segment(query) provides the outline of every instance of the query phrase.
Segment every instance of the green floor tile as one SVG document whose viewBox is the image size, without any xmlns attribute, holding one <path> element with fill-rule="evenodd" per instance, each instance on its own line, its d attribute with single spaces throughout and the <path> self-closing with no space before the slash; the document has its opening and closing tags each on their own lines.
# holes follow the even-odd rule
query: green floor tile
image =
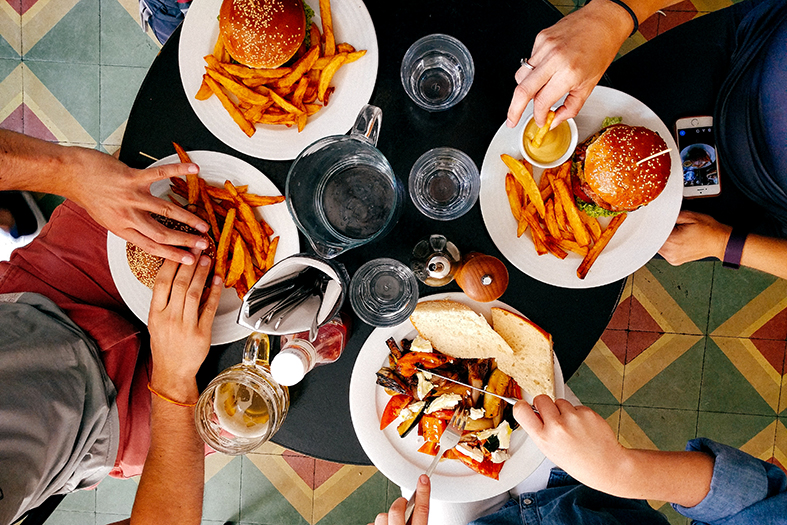
<svg viewBox="0 0 787 525">
<path fill-rule="evenodd" d="M 99 138 L 99 65 L 72 64 L 52 62 L 25 62 L 31 71 L 46 87 L 62 105 L 79 123 L 90 136 L 97 142 Z M 41 108 L 45 113 L 47 108 Z M 25 84 L 29 83 L 26 78 Z"/>
<path fill-rule="evenodd" d="M 95 513 L 89 512 L 79 512 L 60 510 L 58 507 L 45 522 L 46 525 L 94 525 L 96 522 L 96 518 Z"/>
<path fill-rule="evenodd" d="M 700 410 L 728 413 L 770 415 L 775 415 L 774 411 L 740 372 L 729 360 L 712 339 L 708 337 L 705 355 L 704 369 L 700 397 Z"/>
<path fill-rule="evenodd" d="M 0 58 L 18 59 L 20 56 L 14 48 L 6 39 L 4 35 L 0 35 Z M 9 38 L 14 38 L 15 41 L 19 41 L 21 37 L 21 30 L 13 37 L 9 35 L 8 39 Z"/>
<path fill-rule="evenodd" d="M 401 488 L 390 480 L 387 480 L 387 493 L 385 507 L 390 510 L 390 507 L 396 499 L 402 497 Z"/>
<path fill-rule="evenodd" d="M 687 442 L 696 437 L 697 411 L 634 407 L 623 407 L 626 412 L 655 445 L 658 449 L 671 451 L 684 450 Z M 622 422 L 620 433 L 625 436 L 629 433 Z"/>
<path fill-rule="evenodd" d="M 137 18 L 131 15 L 116 0 L 101 2 L 101 65 L 111 65 L 149 67 L 159 50 L 158 45 L 147 34 L 143 32 Z"/>
<path fill-rule="evenodd" d="M 668 366 L 631 396 L 624 402 L 624 406 L 637 406 L 694 410 L 698 409 L 706 338 L 702 338 L 696 344 Z M 626 381 L 624 370 L 624 382 Z"/>
<path fill-rule="evenodd" d="M 775 421 L 775 417 L 752 415 L 717 413 L 700 411 L 698 419 L 697 437 L 705 437 L 724 444 L 737 448 L 741 447 Z"/>
<path fill-rule="evenodd" d="M 710 292 L 713 279 L 714 266 L 712 262 L 700 261 L 684 264 L 680 266 L 672 266 L 666 260 L 654 259 L 647 264 L 647 268 L 682 309 L 703 333 L 707 326 L 710 303 Z"/>
<path fill-rule="evenodd" d="M 100 140 L 102 144 L 127 120 L 138 90 L 147 73 L 146 68 L 111 66 L 101 66 L 100 73 Z M 121 135 L 111 144 L 120 144 Z"/>
<path fill-rule="evenodd" d="M 388 511 L 388 480 L 379 471 L 317 523 L 321 525 L 344 525 L 354 523 L 371 523 L 379 513 Z"/>
<path fill-rule="evenodd" d="M 0 83 L 13 71 L 21 64 L 21 60 L 12 58 L 0 58 Z M 8 89 L 16 90 L 17 89 L 21 91 L 22 87 L 20 84 L 18 87 L 15 85 L 13 86 L 8 86 Z M 13 93 L 8 93 L 8 95 L 13 95 Z M 3 96 L 7 95 L 3 92 Z"/>
<path fill-rule="evenodd" d="M 584 403 L 614 404 L 618 404 L 618 400 L 598 378 L 594 373 L 587 365 L 583 363 L 569 380 L 567 384 L 578 398 Z M 617 392 L 618 397 L 621 393 Z"/>
<path fill-rule="evenodd" d="M 123 515 L 127 517 L 130 515 L 138 485 L 136 481 L 132 479 L 127 479 L 123 480 L 107 477 L 101 482 L 96 490 L 96 512 L 101 513 L 116 514 Z"/>
<path fill-rule="evenodd" d="M 96 490 L 78 490 L 67 495 L 58 506 L 58 510 L 88 512 L 94 513 L 96 509 Z"/>
<path fill-rule="evenodd" d="M 778 278 L 765 273 L 745 268 L 738 270 L 731 270 L 722 267 L 720 262 L 716 262 L 710 307 L 708 334 L 712 332 L 759 294 L 775 282 Z"/>
<path fill-rule="evenodd" d="M 612 404 L 590 403 L 582 403 L 586 406 L 590 408 L 600 415 L 605 419 L 607 419 L 620 409 L 620 404 Z"/>
<path fill-rule="evenodd" d="M 22 50 L 26 61 L 39 60 L 98 65 L 99 61 L 99 0 L 81 0 L 66 14 L 39 40 L 29 49 Z"/>
<path fill-rule="evenodd" d="M 299 525 L 308 523 L 299 513 L 259 470 L 251 461 L 243 456 L 242 460 L 241 491 L 241 507 L 240 516 L 241 522 L 258 525 Z"/>
<path fill-rule="evenodd" d="M 205 485 L 203 509 L 203 519 L 208 520 L 231 521 L 238 521 L 240 506 L 241 480 L 241 471 L 242 459 L 238 456 L 225 466 L 217 473 L 211 477 Z"/>
</svg>

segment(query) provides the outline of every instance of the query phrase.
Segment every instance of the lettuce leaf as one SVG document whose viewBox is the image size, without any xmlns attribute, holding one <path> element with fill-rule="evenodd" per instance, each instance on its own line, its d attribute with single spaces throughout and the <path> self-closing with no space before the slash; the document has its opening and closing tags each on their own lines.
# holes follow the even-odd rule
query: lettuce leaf
<svg viewBox="0 0 787 525">
<path fill-rule="evenodd" d="M 589 216 L 594 218 L 603 217 L 611 217 L 619 214 L 624 212 L 619 212 L 607 210 L 600 207 L 594 204 L 585 202 L 582 200 L 577 198 L 576 201 L 578 209 L 579 209 Z"/>
<path fill-rule="evenodd" d="M 601 129 L 603 129 L 610 126 L 621 123 L 623 119 L 623 117 L 619 116 L 617 117 L 606 117 L 603 121 L 601 127 Z"/>
</svg>

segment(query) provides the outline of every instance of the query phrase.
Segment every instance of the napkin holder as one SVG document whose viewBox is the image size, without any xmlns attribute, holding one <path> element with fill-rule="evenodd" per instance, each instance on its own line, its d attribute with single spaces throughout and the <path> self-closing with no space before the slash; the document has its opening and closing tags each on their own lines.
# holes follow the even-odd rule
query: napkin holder
<svg viewBox="0 0 787 525">
<path fill-rule="evenodd" d="M 294 276 L 308 267 L 313 267 L 326 275 L 328 279 L 317 316 L 317 325 L 321 325 L 333 318 L 338 312 L 344 301 L 349 282 L 349 275 L 342 264 L 306 254 L 296 254 L 280 261 L 268 270 L 254 285 L 244 297 L 237 322 L 240 325 L 252 330 L 272 335 L 285 335 L 309 331 L 313 321 L 312 309 L 308 307 L 308 301 L 295 308 L 282 319 L 278 327 L 274 328 L 273 321 L 266 323 L 261 320 L 263 312 L 259 311 L 250 317 L 247 315 L 249 298 L 254 290 Z"/>
</svg>

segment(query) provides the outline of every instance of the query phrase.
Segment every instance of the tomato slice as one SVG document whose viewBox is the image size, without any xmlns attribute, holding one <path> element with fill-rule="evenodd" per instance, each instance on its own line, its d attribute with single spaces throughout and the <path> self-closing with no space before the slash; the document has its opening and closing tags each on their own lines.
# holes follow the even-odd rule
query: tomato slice
<svg viewBox="0 0 787 525">
<path fill-rule="evenodd" d="M 391 397 L 384 410 L 380 422 L 380 430 L 384 429 L 394 421 L 399 415 L 402 409 L 408 405 L 409 405 L 412 400 L 411 396 L 404 394 L 398 394 Z"/>
</svg>

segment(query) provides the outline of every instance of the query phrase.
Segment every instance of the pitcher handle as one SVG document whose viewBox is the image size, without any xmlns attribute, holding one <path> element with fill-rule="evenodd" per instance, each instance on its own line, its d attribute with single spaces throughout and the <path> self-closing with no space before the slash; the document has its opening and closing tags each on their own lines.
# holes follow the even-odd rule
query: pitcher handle
<svg viewBox="0 0 787 525">
<path fill-rule="evenodd" d="M 351 131 L 351 135 L 369 142 L 372 146 L 376 146 L 378 140 L 381 124 L 382 114 L 382 110 L 378 107 L 371 105 L 365 105 L 359 113 L 357 117 L 354 125 Z"/>
<path fill-rule="evenodd" d="M 247 339 L 243 353 L 243 364 L 247 366 L 253 366 L 257 364 L 267 365 L 269 360 L 270 346 L 268 335 L 261 332 L 253 332 Z"/>
</svg>

